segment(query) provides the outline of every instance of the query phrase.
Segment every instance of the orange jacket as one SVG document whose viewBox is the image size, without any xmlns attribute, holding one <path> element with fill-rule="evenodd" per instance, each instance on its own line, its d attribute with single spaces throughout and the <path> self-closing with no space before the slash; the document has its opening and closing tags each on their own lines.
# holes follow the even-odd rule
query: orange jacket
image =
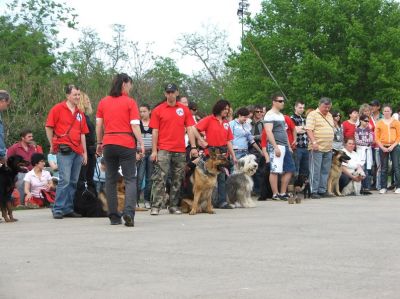
<svg viewBox="0 0 400 299">
<path fill-rule="evenodd" d="M 396 120 L 393 119 L 390 125 L 386 124 L 382 118 L 381 120 L 380 120 L 376 123 L 375 130 L 375 140 L 378 145 L 387 145 L 389 146 L 395 143 L 398 144 L 400 143 L 400 121 Z"/>
</svg>

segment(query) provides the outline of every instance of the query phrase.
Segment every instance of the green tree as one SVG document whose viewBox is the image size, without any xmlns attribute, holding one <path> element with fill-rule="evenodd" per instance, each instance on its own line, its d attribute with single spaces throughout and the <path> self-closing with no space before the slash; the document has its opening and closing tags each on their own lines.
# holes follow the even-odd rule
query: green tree
<svg viewBox="0 0 400 299">
<path fill-rule="evenodd" d="M 248 30 L 245 37 L 243 50 L 231 55 L 227 63 L 231 71 L 230 84 L 225 93 L 239 103 L 264 103 L 271 93 L 279 90 L 258 58 L 250 44 L 254 45 L 288 97 L 291 103 L 297 99 L 306 100 L 308 105 L 315 105 L 318 98 L 322 96 L 332 97 L 337 108 L 343 109 L 363 103 L 375 98 L 395 104 L 400 104 L 400 25 L 400 13 L 399 4 L 393 1 L 379 0 L 300 0 L 296 1 L 286 0 L 270 0 L 262 2 L 262 9 L 255 17 L 246 19 Z"/>
</svg>

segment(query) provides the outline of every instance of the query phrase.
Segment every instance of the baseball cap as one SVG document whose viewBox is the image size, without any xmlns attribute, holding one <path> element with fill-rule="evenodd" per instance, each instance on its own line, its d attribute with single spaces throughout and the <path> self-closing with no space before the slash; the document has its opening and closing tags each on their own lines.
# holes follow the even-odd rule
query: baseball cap
<svg viewBox="0 0 400 299">
<path fill-rule="evenodd" d="M 377 100 L 373 100 L 370 104 L 370 106 L 380 106 L 380 102 Z"/>
<path fill-rule="evenodd" d="M 174 92 L 178 90 L 177 86 L 174 84 L 172 83 L 170 83 L 165 86 L 165 91 L 168 92 Z"/>
</svg>

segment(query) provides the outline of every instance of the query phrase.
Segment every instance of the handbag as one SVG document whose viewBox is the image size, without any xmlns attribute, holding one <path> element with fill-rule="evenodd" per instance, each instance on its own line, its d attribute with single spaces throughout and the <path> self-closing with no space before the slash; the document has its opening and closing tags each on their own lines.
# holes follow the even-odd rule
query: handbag
<svg viewBox="0 0 400 299">
<path fill-rule="evenodd" d="M 62 155 L 67 155 L 71 153 L 72 152 L 72 148 L 69 145 L 65 144 L 60 144 L 59 146 L 59 150 Z"/>
</svg>

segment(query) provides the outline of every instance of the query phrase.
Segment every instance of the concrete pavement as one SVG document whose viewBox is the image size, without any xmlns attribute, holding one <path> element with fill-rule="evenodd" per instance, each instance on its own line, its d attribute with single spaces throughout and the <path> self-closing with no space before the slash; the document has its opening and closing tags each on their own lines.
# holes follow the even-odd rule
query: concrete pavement
<svg viewBox="0 0 400 299">
<path fill-rule="evenodd" d="M 165 210 L 160 216 L 150 216 L 148 212 L 138 212 L 135 221 L 136 227 L 110 226 L 107 218 L 88 218 L 53 220 L 49 210 L 34 210 L 16 211 L 15 215 L 20 221 L 14 224 L 0 223 L 1 244 L 0 283 L 0 298 L 279 298 L 400 298 L 400 195 L 390 194 L 315 200 L 307 200 L 299 205 L 289 205 L 285 202 L 258 202 L 258 207 L 251 209 L 217 210 L 215 215 L 168 215 Z"/>
</svg>

